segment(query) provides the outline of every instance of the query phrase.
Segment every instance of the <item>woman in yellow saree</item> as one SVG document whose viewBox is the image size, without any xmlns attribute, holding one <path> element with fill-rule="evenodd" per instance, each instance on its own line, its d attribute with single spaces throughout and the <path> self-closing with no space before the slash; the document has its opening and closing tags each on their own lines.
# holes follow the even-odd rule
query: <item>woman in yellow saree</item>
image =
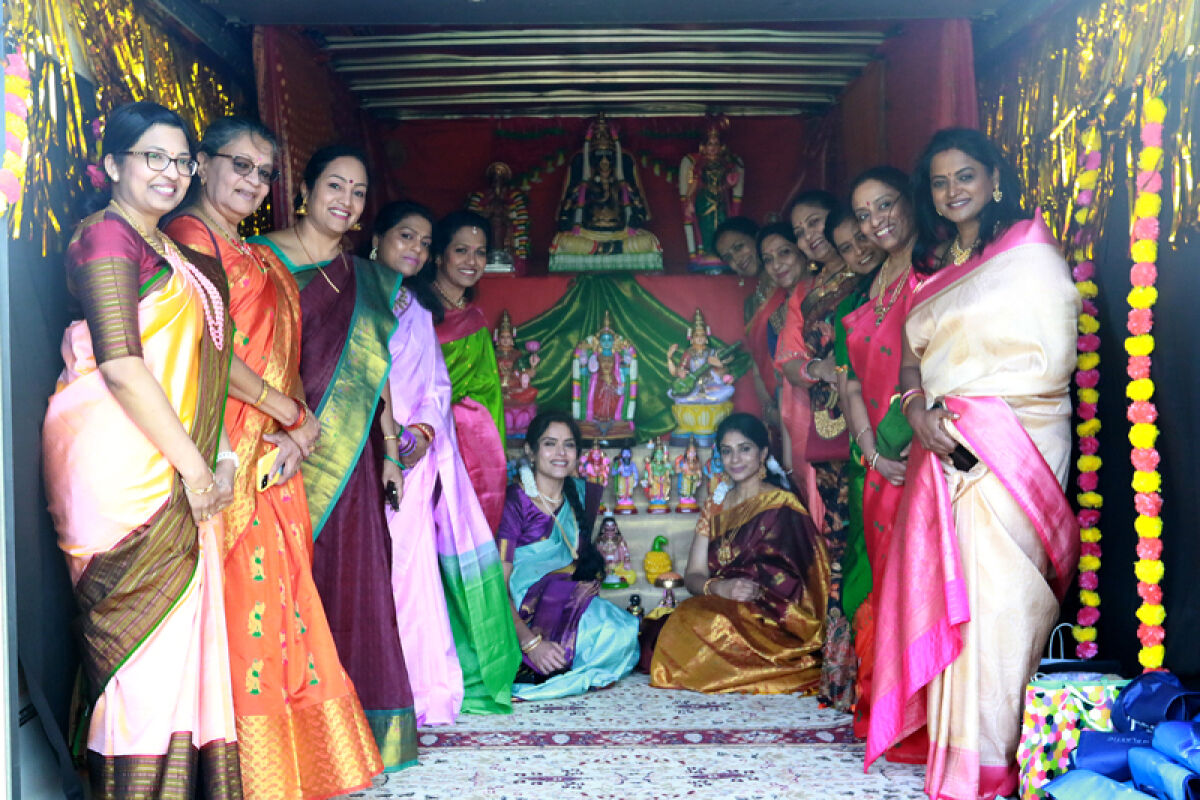
<svg viewBox="0 0 1200 800">
<path fill-rule="evenodd" d="M 112 203 L 77 226 L 66 256 L 69 286 L 82 303 L 84 317 L 67 327 L 62 350 L 66 364 L 50 402 L 43 431 L 45 481 L 50 507 L 82 611 L 79 619 L 89 718 L 79 726 L 76 749 L 84 738 L 94 798 L 241 798 L 241 787 L 222 592 L 220 511 L 232 497 L 233 461 L 222 426 L 231 338 L 226 281 L 215 261 L 181 250 L 156 229 L 160 218 L 179 204 L 197 167 L 184 122 L 175 113 L 153 103 L 133 103 L 109 115 L 103 143 L 103 167 L 113 186 Z"/>
<path fill-rule="evenodd" d="M 1020 731 L 1021 699 L 1074 574 L 1079 545 L 1078 528 L 1063 491 L 1071 455 L 1069 380 L 1075 364 L 1075 339 L 1080 300 L 1055 241 L 1038 213 L 1023 219 L 1019 178 L 978 130 L 950 129 L 936 133 L 914 173 L 914 198 L 920 230 L 913 268 L 928 271 L 922 249 L 941 268 L 914 291 L 905 328 L 900 377 L 904 409 L 914 432 L 902 500 L 884 566 L 877 608 L 876 661 L 866 763 L 928 721 L 927 795 L 936 800 L 983 800 L 1012 794 L 1017 784 L 1015 754 Z"/>
<path fill-rule="evenodd" d="M 224 512 L 226 608 L 244 793 L 247 800 L 317 800 L 363 788 L 384 768 L 357 694 L 342 666 L 312 574 L 313 535 L 299 460 L 315 443 L 320 426 L 299 397 L 300 311 L 297 282 L 279 261 L 267 257 L 261 245 L 249 245 L 237 234 L 237 225 L 262 204 L 274 178 L 275 139 L 260 123 L 233 117 L 216 120 L 204 133 L 199 154 L 200 192 L 165 228 L 176 241 L 219 260 L 229 280 L 231 316 L 236 327 L 226 425 L 239 462 L 232 505 Z M 261 458 L 275 452 L 274 484 L 263 488 L 258 465 Z"/>
<path fill-rule="evenodd" d="M 716 435 L 724 469 L 733 486 L 723 484 L 709 501 L 697 526 L 684 582 L 692 596 L 667 617 L 656 644 L 650 670 L 652 686 L 710 692 L 782 693 L 815 691 L 820 678 L 830 572 L 824 545 L 808 514 L 795 495 L 767 478 L 768 436 L 764 424 L 752 415 L 737 412 L 721 422 Z"/>
</svg>

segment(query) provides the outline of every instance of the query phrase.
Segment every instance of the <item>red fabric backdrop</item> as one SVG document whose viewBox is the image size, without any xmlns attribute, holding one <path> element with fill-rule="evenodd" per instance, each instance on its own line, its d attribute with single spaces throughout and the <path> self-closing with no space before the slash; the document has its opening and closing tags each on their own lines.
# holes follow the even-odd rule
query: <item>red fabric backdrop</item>
<svg viewBox="0 0 1200 800">
<path fill-rule="evenodd" d="M 429 205 L 438 215 L 463 206 L 469 192 L 487 187 L 483 172 L 492 161 L 505 161 L 518 177 L 543 164 L 548 157 L 561 152 L 565 160 L 540 170 L 541 180 L 531 185 L 528 196 L 531 225 L 531 274 L 544 274 L 548 249 L 554 233 L 557 209 L 569 160 L 581 146 L 588 120 L 573 118 L 517 118 L 497 120 L 412 121 L 395 124 L 386 136 L 387 171 L 402 195 Z M 695 150 L 705 128 L 704 118 L 614 119 L 624 151 L 635 158 L 653 217 L 647 226 L 659 237 L 664 249 L 664 260 L 667 272 L 685 272 L 687 258 L 677 181 L 666 181 L 666 170 L 677 172 L 681 157 Z M 804 171 L 806 120 L 791 117 L 735 119 L 724 137 L 732 152 L 744 160 L 746 171 L 746 192 L 742 212 L 761 223 L 784 203 L 798 174 Z M 640 163 L 643 155 L 660 165 L 660 174 Z"/>
</svg>

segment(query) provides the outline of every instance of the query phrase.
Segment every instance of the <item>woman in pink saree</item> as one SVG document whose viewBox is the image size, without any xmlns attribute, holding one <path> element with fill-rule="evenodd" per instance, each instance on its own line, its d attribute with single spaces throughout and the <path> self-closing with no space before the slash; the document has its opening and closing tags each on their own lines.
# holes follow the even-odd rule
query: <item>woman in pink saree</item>
<svg viewBox="0 0 1200 800">
<path fill-rule="evenodd" d="M 396 510 L 387 512 L 392 544 L 392 588 L 418 725 L 451 725 L 460 713 L 510 713 L 511 687 L 521 660 L 499 551 L 460 454 L 452 404 L 451 382 L 434 327 L 435 316 L 444 313 L 430 286 L 417 275 L 429 257 L 433 220 L 427 209 L 414 203 L 396 202 L 381 208 L 374 225 L 372 258 L 405 278 L 392 308 L 398 323 L 389 340 L 391 366 L 385 396 L 386 410 L 398 425 L 422 431 L 417 451 L 397 460 L 404 465 L 403 492 Z"/>
<path fill-rule="evenodd" d="M 890 745 L 927 723 L 930 741 L 925 788 L 931 799 L 976 800 L 1012 794 L 1017 784 L 1015 753 L 1019 737 L 1023 688 L 1034 671 L 1075 568 L 1079 540 L 1073 514 L 1063 492 L 1071 456 L 1069 381 L 1074 365 L 1079 299 L 1062 256 L 1040 215 L 1022 219 L 1019 180 L 994 147 L 979 131 L 951 128 L 935 134 L 912 177 L 920 234 L 914 264 L 932 258 L 943 267 L 914 292 L 904 333 L 905 350 L 899 375 L 906 414 L 914 430 L 905 488 L 879 591 L 875 671 L 866 759 L 868 765 Z"/>
</svg>

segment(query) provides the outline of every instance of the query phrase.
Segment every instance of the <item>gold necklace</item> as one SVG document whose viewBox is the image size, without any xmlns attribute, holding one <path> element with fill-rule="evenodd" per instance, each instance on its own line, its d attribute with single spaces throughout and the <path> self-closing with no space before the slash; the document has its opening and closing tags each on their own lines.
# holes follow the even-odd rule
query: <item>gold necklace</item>
<svg viewBox="0 0 1200 800">
<path fill-rule="evenodd" d="M 884 318 L 898 299 L 907 282 L 905 278 L 911 268 L 911 264 L 907 264 L 895 278 L 886 281 L 882 280 L 874 302 L 875 322 L 877 327 L 881 325 Z M 889 295 L 888 286 L 894 286 Z M 883 278 L 883 271 L 881 270 L 880 278 Z"/>
<path fill-rule="evenodd" d="M 973 255 L 977 241 L 968 248 L 963 248 L 960 244 L 960 240 L 957 234 L 952 241 L 949 248 L 949 253 L 952 263 L 957 266 L 963 264 Z"/>
<path fill-rule="evenodd" d="M 231 234 L 221 223 L 204 211 L 198 203 L 193 210 L 209 227 L 213 229 L 237 251 L 254 262 L 260 272 L 266 274 L 268 270 L 242 237 Z"/>
<path fill-rule="evenodd" d="M 466 307 L 467 303 L 465 295 L 460 297 L 457 301 L 450 299 L 440 287 L 436 278 L 431 284 L 434 290 L 447 305 L 460 310 Z"/>
<path fill-rule="evenodd" d="M 338 295 L 342 292 L 334 283 L 323 268 L 311 254 L 308 250 L 298 232 L 297 226 L 290 229 L 309 262 L 314 265 L 328 284 Z"/>
<path fill-rule="evenodd" d="M 163 240 L 163 234 L 156 228 L 154 228 L 154 237 L 147 233 L 128 211 L 126 211 L 114 198 L 109 204 L 117 214 L 123 218 L 152 248 L 157 253 L 165 259 L 167 256 L 166 248 Z"/>
</svg>

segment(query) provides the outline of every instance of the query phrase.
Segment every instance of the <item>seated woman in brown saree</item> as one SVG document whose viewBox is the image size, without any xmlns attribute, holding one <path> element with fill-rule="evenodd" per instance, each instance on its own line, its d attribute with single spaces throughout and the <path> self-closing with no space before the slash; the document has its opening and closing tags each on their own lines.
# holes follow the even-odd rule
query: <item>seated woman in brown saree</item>
<svg viewBox="0 0 1200 800">
<path fill-rule="evenodd" d="M 685 575 L 685 585 L 693 596 L 682 602 L 666 620 L 656 645 L 650 671 L 652 686 L 708 692 L 782 693 L 815 691 L 820 677 L 830 570 L 824 546 L 799 498 L 767 478 L 768 434 L 762 422 L 750 414 L 735 413 L 721 423 L 716 436 L 729 484 L 723 484 L 710 499 L 698 524 Z"/>
</svg>

